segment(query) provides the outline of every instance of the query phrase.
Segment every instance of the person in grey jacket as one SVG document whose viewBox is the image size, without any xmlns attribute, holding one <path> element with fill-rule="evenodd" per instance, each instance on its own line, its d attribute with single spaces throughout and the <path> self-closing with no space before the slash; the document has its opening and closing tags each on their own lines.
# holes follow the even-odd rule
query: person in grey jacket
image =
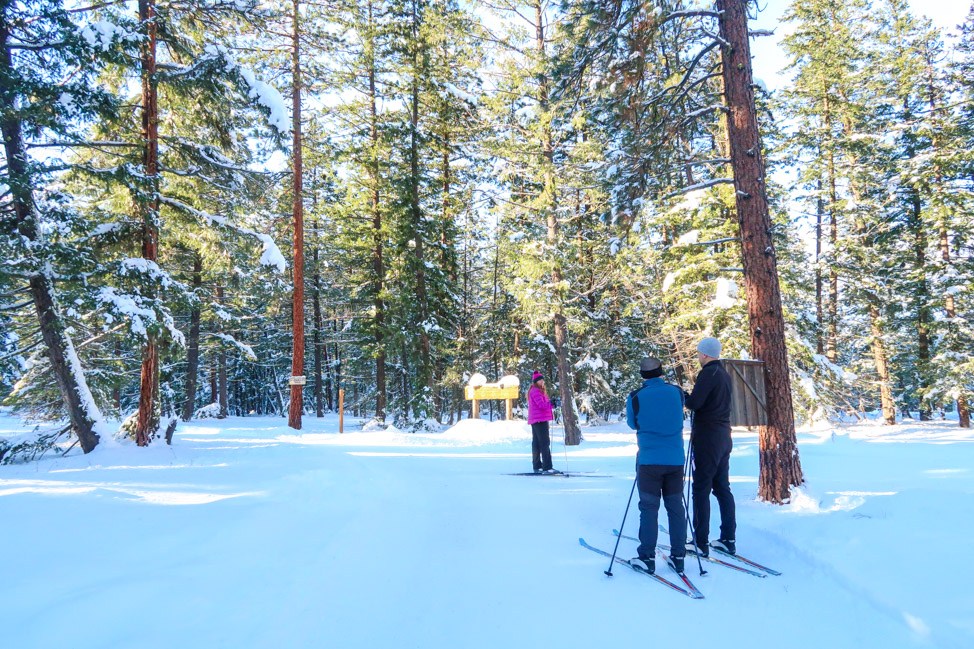
<svg viewBox="0 0 974 649">
<path fill-rule="evenodd" d="M 661 499 L 667 512 L 670 539 L 672 567 L 679 573 L 684 573 L 686 517 L 682 496 L 684 474 L 683 419 L 683 391 L 663 380 L 661 361 L 656 358 L 644 358 L 640 364 L 640 375 L 644 380 L 643 385 L 628 396 L 626 406 L 628 426 L 637 431 L 637 480 L 640 516 L 638 556 L 629 561 L 632 565 L 649 573 L 655 573 L 655 558 L 658 535 L 658 514 Z"/>
<path fill-rule="evenodd" d="M 721 344 L 716 338 L 706 337 L 701 340 L 697 348 L 701 370 L 697 377 L 692 391 L 686 398 L 686 407 L 693 412 L 691 442 L 693 462 L 692 485 L 693 523 L 698 551 L 705 557 L 709 555 L 710 495 L 712 492 L 717 500 L 721 518 L 719 539 L 713 545 L 732 554 L 736 554 L 736 507 L 729 480 L 729 463 L 732 447 L 730 417 L 732 392 L 731 379 L 720 360 Z"/>
</svg>

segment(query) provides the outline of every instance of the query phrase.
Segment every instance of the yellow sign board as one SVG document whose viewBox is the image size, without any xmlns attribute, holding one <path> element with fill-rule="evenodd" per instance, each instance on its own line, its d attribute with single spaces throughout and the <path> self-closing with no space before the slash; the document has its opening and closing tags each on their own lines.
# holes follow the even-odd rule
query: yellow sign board
<svg viewBox="0 0 974 649">
<path fill-rule="evenodd" d="M 502 387 L 497 384 L 486 384 L 486 385 L 475 387 L 469 385 L 465 387 L 465 398 L 468 400 L 510 399 L 518 399 L 518 386 L 512 386 Z"/>
</svg>

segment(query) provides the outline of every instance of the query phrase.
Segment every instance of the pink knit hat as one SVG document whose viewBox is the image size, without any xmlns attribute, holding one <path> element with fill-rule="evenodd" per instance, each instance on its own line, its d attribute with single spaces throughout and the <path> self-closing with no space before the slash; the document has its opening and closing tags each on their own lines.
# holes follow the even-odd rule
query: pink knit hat
<svg viewBox="0 0 974 649">
<path fill-rule="evenodd" d="M 536 382 L 539 380 L 543 379 L 544 377 L 540 372 L 536 371 L 535 371 L 532 376 L 532 383 Z"/>
</svg>

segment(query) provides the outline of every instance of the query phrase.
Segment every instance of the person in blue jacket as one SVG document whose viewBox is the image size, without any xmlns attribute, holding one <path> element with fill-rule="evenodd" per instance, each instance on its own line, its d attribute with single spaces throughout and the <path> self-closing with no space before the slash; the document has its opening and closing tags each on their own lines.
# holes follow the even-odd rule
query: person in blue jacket
<svg viewBox="0 0 974 649">
<path fill-rule="evenodd" d="M 631 564 L 650 573 L 655 573 L 655 558 L 658 535 L 658 514 L 661 498 L 667 512 L 672 566 L 681 575 L 684 571 L 686 528 L 686 516 L 682 498 L 684 474 L 683 417 L 683 390 L 663 380 L 661 360 L 649 356 L 640 362 L 640 375 L 644 380 L 643 385 L 628 396 L 626 406 L 628 426 L 638 432 L 637 478 L 640 518 L 638 556 L 631 560 Z"/>
</svg>

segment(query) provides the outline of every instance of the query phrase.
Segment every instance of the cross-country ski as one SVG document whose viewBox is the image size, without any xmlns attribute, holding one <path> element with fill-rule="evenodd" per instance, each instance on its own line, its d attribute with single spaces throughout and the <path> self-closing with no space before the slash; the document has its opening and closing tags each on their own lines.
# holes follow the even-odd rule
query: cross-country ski
<svg viewBox="0 0 974 649">
<path fill-rule="evenodd" d="M 616 556 L 614 562 L 625 566 L 642 575 L 649 577 L 658 583 L 693 599 L 704 599 L 703 594 L 689 584 L 684 588 L 664 577 L 655 573 L 650 573 L 640 568 L 635 566 L 629 561 Z M 579 538 L 579 544 L 583 547 L 596 553 L 604 557 L 612 558 L 612 554 L 602 549 L 593 546 L 587 543 L 583 538 Z"/>
</svg>

